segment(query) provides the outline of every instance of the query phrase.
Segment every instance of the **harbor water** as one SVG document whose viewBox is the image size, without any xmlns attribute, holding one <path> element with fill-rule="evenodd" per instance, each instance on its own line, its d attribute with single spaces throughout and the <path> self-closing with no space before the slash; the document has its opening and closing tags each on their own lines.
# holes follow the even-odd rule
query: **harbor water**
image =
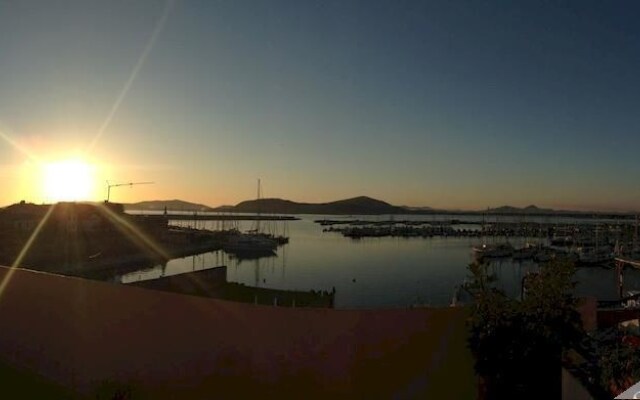
<svg viewBox="0 0 640 400">
<path fill-rule="evenodd" d="M 320 219 L 350 219 L 387 220 L 390 216 L 351 216 L 347 217 L 304 215 L 297 221 L 269 223 L 261 222 L 263 229 L 281 233 L 286 232 L 290 239 L 288 244 L 282 246 L 271 256 L 238 258 L 221 250 L 169 261 L 166 265 L 158 265 L 114 277 L 115 281 L 125 283 L 211 268 L 223 265 L 227 266 L 227 280 L 253 286 L 277 289 L 330 291 L 335 288 L 335 307 L 344 309 L 365 308 L 402 308 L 416 305 L 429 306 L 446 306 L 450 304 L 455 287 L 469 277 L 468 265 L 473 261 L 471 247 L 485 240 L 500 242 L 500 238 L 457 237 L 404 238 L 396 237 L 384 237 L 353 239 L 343 237 L 339 232 L 323 232 L 323 227 L 313 221 Z M 616 300 L 618 291 L 616 270 L 597 267 L 580 267 L 575 274 L 577 295 L 593 295 L 602 300 Z M 491 270 L 498 279 L 498 285 L 511 295 L 516 296 L 520 293 L 522 279 L 527 272 L 537 270 L 537 264 L 530 260 L 519 262 L 508 259 L 498 259 L 491 262 Z M 625 290 L 640 289 L 640 270 L 626 269 L 624 274 Z M 196 227 L 200 229 L 220 229 L 220 221 L 171 221 L 172 224 Z M 434 220 L 461 219 L 460 216 L 414 216 L 395 216 L 395 220 Z M 255 228 L 255 222 L 243 221 L 237 226 L 241 231 Z M 517 247 L 525 243 L 526 238 L 509 238 L 510 243 Z M 480 223 L 483 217 L 475 215 L 463 219 L 475 218 Z M 572 223 L 576 220 L 558 220 L 557 223 Z M 532 238 L 528 241 L 536 243 L 544 239 Z M 549 218 L 540 217 L 541 222 L 549 222 Z M 474 229 L 473 225 L 465 225 L 463 229 Z"/>
</svg>

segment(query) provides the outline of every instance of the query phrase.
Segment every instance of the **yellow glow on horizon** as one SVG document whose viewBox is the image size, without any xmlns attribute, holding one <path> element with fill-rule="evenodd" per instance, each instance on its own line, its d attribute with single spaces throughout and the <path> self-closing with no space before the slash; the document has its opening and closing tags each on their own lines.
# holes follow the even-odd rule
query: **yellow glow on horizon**
<svg viewBox="0 0 640 400">
<path fill-rule="evenodd" d="M 85 201 L 95 199 L 96 180 L 95 175 L 96 171 L 94 166 L 81 159 L 72 158 L 53 162 L 42 163 L 42 173 L 41 173 L 43 197 L 48 202 L 71 201 Z"/>
</svg>

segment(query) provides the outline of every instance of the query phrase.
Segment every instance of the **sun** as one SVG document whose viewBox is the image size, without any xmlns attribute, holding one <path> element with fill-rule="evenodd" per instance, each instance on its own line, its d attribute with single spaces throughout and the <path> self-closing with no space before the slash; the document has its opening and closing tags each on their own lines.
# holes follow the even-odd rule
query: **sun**
<svg viewBox="0 0 640 400">
<path fill-rule="evenodd" d="M 59 161 L 42 164 L 42 186 L 45 199 L 50 202 L 69 201 L 82 201 L 89 200 L 93 197 L 94 187 L 94 167 L 87 162 L 80 159 L 67 159 Z"/>
</svg>

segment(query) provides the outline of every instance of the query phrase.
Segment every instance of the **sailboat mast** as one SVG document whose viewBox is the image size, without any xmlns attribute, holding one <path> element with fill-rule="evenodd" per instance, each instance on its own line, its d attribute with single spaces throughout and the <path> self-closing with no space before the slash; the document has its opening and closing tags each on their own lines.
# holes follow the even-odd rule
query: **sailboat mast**
<svg viewBox="0 0 640 400">
<path fill-rule="evenodd" d="M 261 182 L 260 178 L 258 178 L 257 183 L 257 199 L 260 200 L 261 192 Z"/>
<path fill-rule="evenodd" d="M 256 233 L 260 233 L 260 223 L 261 207 L 260 203 L 261 193 L 261 182 L 260 178 L 258 178 L 257 183 L 257 212 L 256 229 Z"/>
<path fill-rule="evenodd" d="M 635 222 L 634 233 L 633 237 L 632 250 L 633 252 L 637 252 L 638 250 L 638 215 L 636 215 L 635 218 Z"/>
</svg>

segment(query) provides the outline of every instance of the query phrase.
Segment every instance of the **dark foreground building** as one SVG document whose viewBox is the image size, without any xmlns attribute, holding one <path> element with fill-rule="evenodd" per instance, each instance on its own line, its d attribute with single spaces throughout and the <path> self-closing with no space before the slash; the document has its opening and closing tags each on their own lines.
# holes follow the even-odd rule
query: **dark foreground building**
<svg viewBox="0 0 640 400">
<path fill-rule="evenodd" d="M 171 237 L 167 219 L 163 215 L 141 216 L 125 214 L 122 204 L 108 203 L 78 203 L 66 202 L 49 205 L 38 205 L 22 202 L 5 208 L 0 211 L 0 263 L 7 265 L 15 264 L 48 271 L 76 271 L 108 262 L 112 264 L 125 261 L 144 258 L 153 261 L 160 260 L 168 256 L 164 250 Z"/>
</svg>

